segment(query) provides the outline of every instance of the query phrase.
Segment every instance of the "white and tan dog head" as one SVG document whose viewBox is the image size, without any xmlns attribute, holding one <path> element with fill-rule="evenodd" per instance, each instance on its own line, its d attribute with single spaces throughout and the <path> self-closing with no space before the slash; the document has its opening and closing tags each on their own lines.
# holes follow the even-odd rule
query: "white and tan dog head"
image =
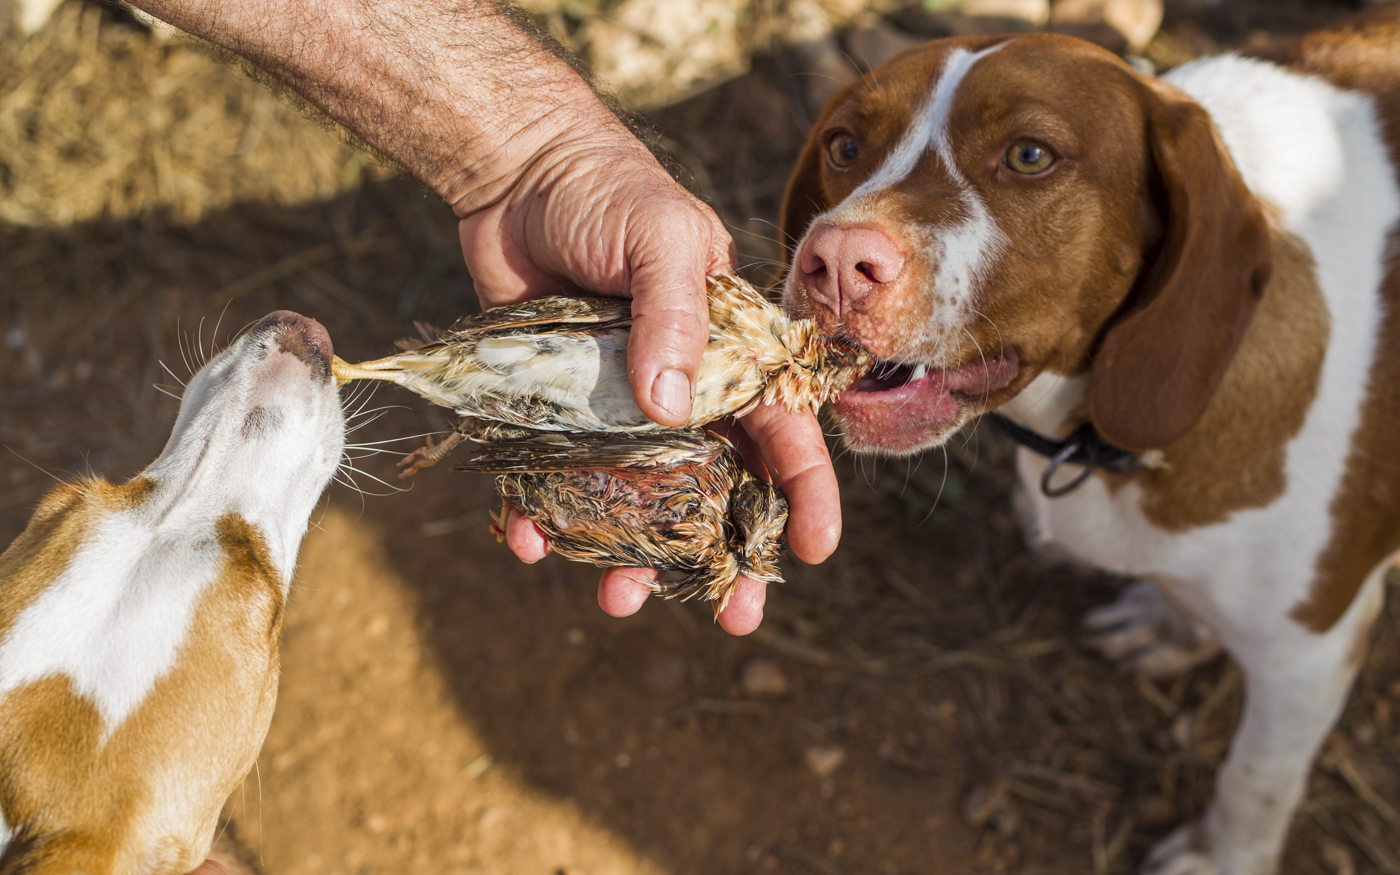
<svg viewBox="0 0 1400 875">
<path fill-rule="evenodd" d="M 784 239 L 795 241 L 783 296 L 794 315 L 816 317 L 826 332 L 847 334 L 887 363 L 839 399 L 835 408 L 847 440 L 856 449 L 904 455 L 939 444 L 971 418 L 1010 400 L 1040 374 L 1089 375 L 1085 412 L 1110 441 L 1135 449 L 1163 446 L 1194 424 L 1234 352 L 1270 271 L 1265 222 L 1199 106 L 1168 87 L 1135 73 L 1112 54 L 1076 39 L 1042 35 L 939 40 L 898 56 L 832 100 L 813 129 L 788 187 L 783 208 Z"/>
<path fill-rule="evenodd" d="M 210 846 L 218 812 L 260 749 L 275 702 L 283 605 L 309 515 L 340 461 L 345 426 L 330 365 L 331 340 L 319 323 L 288 312 L 270 315 L 207 364 L 186 389 L 177 424 L 163 453 L 147 470 L 122 486 L 95 479 L 58 487 L 42 501 L 29 526 L 0 558 L 0 868 L 38 872 L 184 873 L 199 864 Z"/>
</svg>

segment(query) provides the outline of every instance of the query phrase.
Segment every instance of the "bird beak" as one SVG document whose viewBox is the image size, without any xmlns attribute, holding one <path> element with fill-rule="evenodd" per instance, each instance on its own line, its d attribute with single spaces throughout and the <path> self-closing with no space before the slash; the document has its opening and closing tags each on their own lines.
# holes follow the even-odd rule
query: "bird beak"
<svg viewBox="0 0 1400 875">
<path fill-rule="evenodd" d="M 386 358 L 359 364 L 351 364 L 334 355 L 330 368 L 339 388 L 352 380 L 361 379 L 387 381 L 394 381 L 401 368 L 393 356 Z"/>
</svg>

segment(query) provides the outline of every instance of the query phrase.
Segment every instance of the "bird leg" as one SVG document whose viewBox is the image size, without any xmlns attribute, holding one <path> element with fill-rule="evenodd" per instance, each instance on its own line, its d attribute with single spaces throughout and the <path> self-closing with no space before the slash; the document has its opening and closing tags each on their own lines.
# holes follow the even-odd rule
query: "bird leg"
<svg viewBox="0 0 1400 875">
<path fill-rule="evenodd" d="M 354 380 L 363 379 L 395 382 L 398 374 L 402 369 L 395 356 L 391 356 L 369 362 L 353 364 L 344 361 L 337 356 L 332 356 L 331 371 L 339 387 Z"/>
<path fill-rule="evenodd" d="M 434 442 L 432 436 L 428 436 L 426 446 L 417 448 L 398 463 L 398 467 L 405 469 L 397 476 L 402 480 L 413 476 L 420 470 L 437 464 L 456 446 L 469 438 L 461 430 L 462 424 L 460 424 L 441 441 Z"/>
</svg>

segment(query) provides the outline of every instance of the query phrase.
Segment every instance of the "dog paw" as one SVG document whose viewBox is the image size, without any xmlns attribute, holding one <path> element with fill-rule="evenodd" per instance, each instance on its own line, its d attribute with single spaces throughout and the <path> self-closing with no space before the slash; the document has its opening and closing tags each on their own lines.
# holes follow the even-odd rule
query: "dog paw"
<svg viewBox="0 0 1400 875">
<path fill-rule="evenodd" d="M 1220 875 L 1219 869 L 1207 851 L 1204 829 L 1199 821 L 1183 825 L 1153 847 L 1138 875 Z"/>
<path fill-rule="evenodd" d="M 1084 643 L 1098 651 L 1124 671 L 1138 673 L 1154 678 L 1169 678 L 1210 660 L 1220 653 L 1219 642 L 1210 630 L 1175 604 L 1152 582 L 1139 579 L 1130 584 L 1115 602 L 1090 611 L 1083 620 Z"/>
</svg>

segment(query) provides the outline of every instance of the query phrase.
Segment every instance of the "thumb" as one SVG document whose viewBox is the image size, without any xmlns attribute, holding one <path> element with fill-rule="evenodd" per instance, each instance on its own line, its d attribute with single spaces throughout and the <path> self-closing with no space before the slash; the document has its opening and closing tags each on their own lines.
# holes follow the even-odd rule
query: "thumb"
<svg viewBox="0 0 1400 875">
<path fill-rule="evenodd" d="M 634 395 L 643 412 L 653 421 L 669 426 L 679 426 L 689 418 L 693 402 L 695 378 L 703 351 L 710 335 L 704 267 L 697 259 L 674 258 L 671 264 L 655 262 L 634 270 L 631 284 L 633 321 L 628 351 L 629 375 Z"/>
<path fill-rule="evenodd" d="M 690 206 L 689 221 L 675 222 L 676 213 L 658 217 L 672 220 L 659 223 L 628 252 L 633 321 L 628 351 L 629 377 L 638 405 L 650 419 L 666 426 L 679 426 L 689 418 L 695 391 L 695 378 L 710 331 L 706 276 L 732 269 L 734 258 L 733 243 L 715 215 L 699 202 Z M 671 233 L 655 233 L 657 227 L 670 229 Z"/>
</svg>

